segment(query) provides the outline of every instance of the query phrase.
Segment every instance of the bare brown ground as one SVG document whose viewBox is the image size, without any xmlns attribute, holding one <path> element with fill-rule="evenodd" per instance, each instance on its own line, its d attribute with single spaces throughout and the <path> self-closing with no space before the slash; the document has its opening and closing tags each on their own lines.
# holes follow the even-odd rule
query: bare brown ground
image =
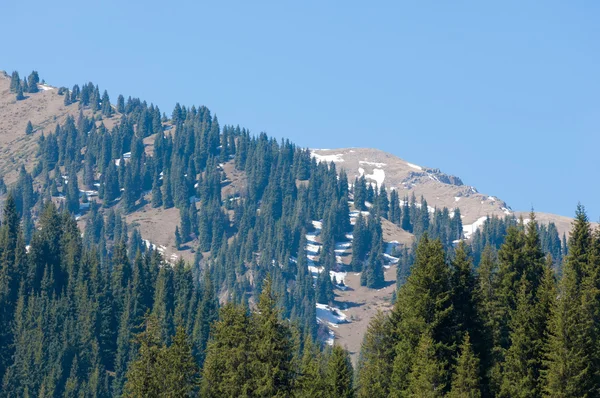
<svg viewBox="0 0 600 398">
<path fill-rule="evenodd" d="M 49 133 L 54 131 L 57 123 L 63 123 L 69 115 L 77 118 L 80 111 L 77 103 L 68 106 L 64 106 L 64 96 L 58 95 L 58 87 L 47 90 L 40 89 L 39 93 L 25 93 L 26 99 L 21 101 L 16 101 L 15 94 L 10 92 L 10 79 L 0 70 L 0 175 L 4 177 L 7 184 L 15 181 L 21 165 L 25 165 L 27 170 L 31 171 L 35 165 L 35 156 L 38 148 L 37 141 L 42 133 Z M 104 123 L 107 128 L 112 128 L 119 119 L 118 115 L 112 118 L 106 119 L 96 124 Z M 24 132 L 29 120 L 32 124 L 35 132 L 28 136 Z M 90 109 L 84 111 L 87 117 L 91 115 Z"/>
<path fill-rule="evenodd" d="M 336 290 L 336 302 L 338 307 L 343 310 L 348 319 L 349 323 L 339 324 L 337 328 L 333 328 L 336 338 L 336 343 L 348 349 L 350 353 L 353 364 L 356 366 L 360 352 L 360 347 L 367 328 L 374 315 L 380 310 L 387 313 L 391 308 L 391 303 L 392 295 L 395 289 L 396 273 L 396 267 L 395 265 L 385 270 L 385 287 L 381 289 L 370 289 L 360 285 L 360 274 L 349 272 L 345 279 L 345 283 L 348 289 L 344 291 L 340 290 Z"/>
</svg>

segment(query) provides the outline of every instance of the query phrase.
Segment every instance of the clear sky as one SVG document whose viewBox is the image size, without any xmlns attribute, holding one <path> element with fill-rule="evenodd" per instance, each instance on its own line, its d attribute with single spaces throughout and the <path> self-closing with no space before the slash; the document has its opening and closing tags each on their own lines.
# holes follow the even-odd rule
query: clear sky
<svg viewBox="0 0 600 398">
<path fill-rule="evenodd" d="M 445 1 L 439 2 L 269 1 L 67 1 L 2 1 L 0 68 L 27 73 L 35 68 L 48 83 L 59 86 L 92 81 L 108 91 L 113 102 L 119 93 L 148 100 L 170 114 L 175 103 L 205 105 L 218 115 L 221 124 L 237 124 L 313 148 L 368 147 L 383 149 L 412 162 L 460 176 L 464 182 L 508 202 L 514 209 L 543 211 L 572 216 L 578 200 L 585 204 L 593 221 L 600 217 L 600 5 L 599 1 Z"/>
</svg>

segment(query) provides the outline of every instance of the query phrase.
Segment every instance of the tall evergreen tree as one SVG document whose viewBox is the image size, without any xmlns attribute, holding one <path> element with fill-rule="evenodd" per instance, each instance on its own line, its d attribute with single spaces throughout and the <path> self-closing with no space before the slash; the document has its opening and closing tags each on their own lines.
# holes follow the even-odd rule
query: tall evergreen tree
<svg viewBox="0 0 600 398">
<path fill-rule="evenodd" d="M 329 397 L 336 398 L 350 398 L 355 397 L 353 385 L 353 371 L 351 362 L 347 351 L 337 345 L 333 347 L 330 357 L 328 359 L 326 380 L 329 386 Z"/>
<path fill-rule="evenodd" d="M 428 333 L 424 333 L 421 338 L 415 354 L 415 360 L 408 378 L 408 387 L 406 392 L 407 396 L 424 397 L 443 397 L 445 389 L 445 375 L 444 364 L 440 362 L 436 354 L 435 347 L 435 343 Z"/>
<path fill-rule="evenodd" d="M 460 355 L 458 359 L 455 373 L 452 382 L 452 387 L 448 397 L 453 398 L 477 398 L 481 397 L 481 381 L 479 375 L 480 371 L 479 366 L 479 361 L 471 346 L 469 334 L 467 333 L 461 346 Z"/>
<path fill-rule="evenodd" d="M 288 396 L 291 390 L 292 372 L 291 366 L 292 350 L 290 343 L 290 328 L 281 320 L 275 296 L 272 289 L 272 280 L 270 276 L 266 280 L 258 304 L 258 312 L 255 319 L 256 338 L 253 349 L 256 356 L 251 366 L 256 384 L 255 395 L 260 396 L 279 397 Z"/>
<path fill-rule="evenodd" d="M 559 287 L 559 297 L 553 309 L 549 327 L 549 334 L 546 347 L 546 356 L 544 376 L 545 383 L 544 388 L 546 394 L 550 396 L 577 397 L 594 395 L 593 370 L 590 366 L 593 353 L 593 345 L 588 333 L 588 327 L 590 323 L 589 314 L 582 305 L 581 282 L 588 258 L 591 237 L 589 223 L 582 205 L 577 208 L 576 218 L 570 235 L 568 254 L 563 269 L 563 274 Z"/>
</svg>

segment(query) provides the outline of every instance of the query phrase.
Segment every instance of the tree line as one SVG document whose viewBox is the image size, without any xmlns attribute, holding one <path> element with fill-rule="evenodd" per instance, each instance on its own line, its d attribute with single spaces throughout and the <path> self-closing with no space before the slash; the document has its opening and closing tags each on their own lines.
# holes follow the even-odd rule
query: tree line
<svg viewBox="0 0 600 398">
<path fill-rule="evenodd" d="M 568 252 L 562 266 L 562 275 L 558 278 L 550 255 L 544 255 L 539 227 L 532 212 L 528 225 L 510 225 L 502 245 L 496 253 L 489 244 L 484 250 L 478 268 L 474 268 L 468 246 L 461 242 L 451 257 L 447 256 L 440 241 L 424 237 L 419 241 L 410 275 L 398 291 L 396 304 L 390 314 L 379 314 L 370 325 L 363 343 L 357 377 L 357 396 L 370 397 L 448 396 L 453 397 L 574 397 L 597 396 L 600 392 L 598 340 L 600 325 L 597 313 L 600 306 L 600 230 L 592 231 L 583 207 L 579 206 L 568 243 Z"/>
</svg>

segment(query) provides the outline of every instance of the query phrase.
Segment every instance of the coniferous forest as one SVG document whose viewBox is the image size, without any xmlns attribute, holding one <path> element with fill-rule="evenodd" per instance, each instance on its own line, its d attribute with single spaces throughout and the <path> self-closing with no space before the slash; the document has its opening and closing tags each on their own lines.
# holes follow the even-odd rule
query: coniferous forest
<svg viewBox="0 0 600 398">
<path fill-rule="evenodd" d="M 0 175 L 0 368 L 1 396 L 136 397 L 445 397 L 600 397 L 600 231 L 593 231 L 582 206 L 578 206 L 571 235 L 560 237 L 554 224 L 538 225 L 532 212 L 527 223 L 512 216 L 490 218 L 466 241 L 459 209 L 430 209 L 424 198 L 400 197 L 397 191 L 369 183 L 364 177 L 351 179 L 333 163 L 317 162 L 307 149 L 235 126 L 222 125 L 207 108 L 176 105 L 170 117 L 150 103 L 121 96 L 112 105 L 108 93 L 91 83 L 57 90 L 67 106 L 78 107 L 80 113 L 39 136 L 35 166 L 21 169 L 16 183 L 6 185 Z M 398 258 L 396 295 L 392 312 L 377 314 L 366 333 L 356 370 L 343 346 L 324 344 L 322 326 L 316 322 L 316 305 L 334 304 L 336 291 L 345 287 L 331 275 L 343 268 L 361 274 L 361 285 L 375 290 L 384 286 L 385 246 L 381 223 L 390 222 L 415 236 L 414 244 L 396 248 L 392 254 Z M 169 260 L 124 217 L 144 206 L 179 209 L 175 239 L 177 248 L 192 248 L 195 261 Z M 37 71 L 24 80 L 14 71 L 10 87 L 20 101 L 40 83 Z M 224 197 L 222 187 L 230 183 L 223 168 L 229 164 L 246 178 L 244 191 Z M 352 247 L 352 262 L 342 265 L 336 257 L 336 244 L 350 240 Z M 309 257 L 308 238 L 318 233 L 320 244 L 318 255 Z M 26 134 L 35 132 L 29 122 Z M 320 270 L 314 277 L 309 267 Z"/>
</svg>

